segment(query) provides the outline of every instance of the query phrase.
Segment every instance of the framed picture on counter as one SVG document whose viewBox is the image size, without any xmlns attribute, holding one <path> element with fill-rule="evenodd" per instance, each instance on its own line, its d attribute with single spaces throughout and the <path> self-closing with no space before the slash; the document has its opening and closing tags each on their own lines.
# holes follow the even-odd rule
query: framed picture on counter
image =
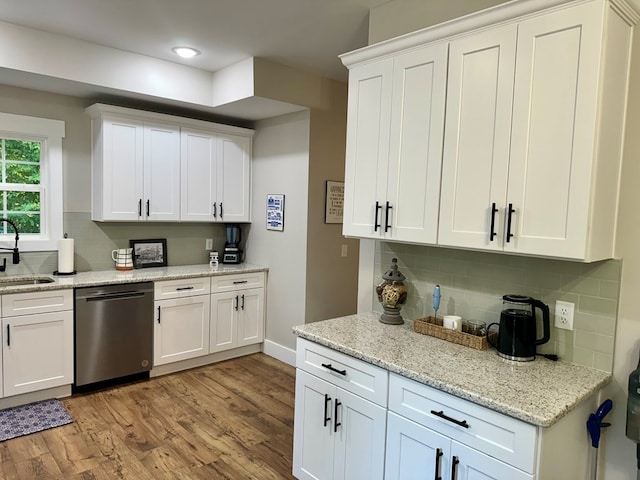
<svg viewBox="0 0 640 480">
<path fill-rule="evenodd" d="M 129 242 L 132 252 L 135 268 L 143 268 L 167 266 L 167 248 L 166 239 L 143 239 L 141 240 L 130 240 Z"/>
</svg>

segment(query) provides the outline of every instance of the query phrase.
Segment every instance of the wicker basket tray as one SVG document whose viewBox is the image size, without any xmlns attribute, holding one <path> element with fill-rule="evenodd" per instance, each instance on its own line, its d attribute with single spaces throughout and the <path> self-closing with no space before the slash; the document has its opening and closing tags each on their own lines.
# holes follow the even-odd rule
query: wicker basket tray
<svg viewBox="0 0 640 480">
<path fill-rule="evenodd" d="M 450 329 L 437 325 L 434 317 L 430 316 L 425 318 L 421 318 L 414 320 L 413 329 L 415 332 L 431 336 L 478 350 L 484 350 L 490 347 L 485 336 L 477 336 Z"/>
</svg>

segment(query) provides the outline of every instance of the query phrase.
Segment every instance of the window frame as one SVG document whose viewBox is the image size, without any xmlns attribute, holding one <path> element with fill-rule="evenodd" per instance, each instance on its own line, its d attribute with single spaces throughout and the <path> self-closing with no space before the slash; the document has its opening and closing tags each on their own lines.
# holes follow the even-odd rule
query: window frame
<svg viewBox="0 0 640 480">
<path fill-rule="evenodd" d="M 58 241 L 63 235 L 63 173 L 62 140 L 65 135 L 65 121 L 5 113 L 0 112 L 0 137 L 24 137 L 25 139 L 38 140 L 42 142 L 41 152 L 40 169 L 41 202 L 40 235 L 29 238 L 21 236 L 17 246 L 21 251 L 55 251 L 58 247 Z M 0 247 L 13 248 L 15 243 L 15 233 L 0 234 Z"/>
</svg>

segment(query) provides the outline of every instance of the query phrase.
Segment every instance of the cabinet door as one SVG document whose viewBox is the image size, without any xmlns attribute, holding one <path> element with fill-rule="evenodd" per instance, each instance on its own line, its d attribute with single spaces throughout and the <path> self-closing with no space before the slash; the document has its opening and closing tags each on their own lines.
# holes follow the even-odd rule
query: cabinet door
<svg viewBox="0 0 640 480">
<path fill-rule="evenodd" d="M 118 119 L 114 118 L 104 118 L 103 126 L 102 163 L 101 168 L 94 162 L 92 173 L 93 188 L 97 191 L 102 191 L 102 199 L 98 201 L 94 200 L 94 209 L 102 202 L 102 212 L 94 212 L 94 217 L 106 220 L 135 221 L 140 219 L 139 213 L 143 196 L 143 147 L 144 129 L 142 123 L 131 120 Z M 102 185 L 98 189 L 97 183 Z"/>
<path fill-rule="evenodd" d="M 505 249 L 518 252 L 572 258 L 584 258 L 588 228 L 592 166 L 594 161 L 596 116 L 602 31 L 601 4 L 589 3 L 530 19 L 519 24 L 518 49 L 515 83 L 511 153 L 508 190 L 508 202 L 513 204 L 515 211 L 512 221 L 513 242 L 505 245 Z"/>
<path fill-rule="evenodd" d="M 195 221 L 210 222 L 214 221 L 213 212 L 213 205 L 216 201 L 217 189 L 216 180 L 219 176 L 217 158 L 217 137 L 210 133 L 192 130 L 182 130 L 181 135 L 181 221 Z"/>
<path fill-rule="evenodd" d="M 217 199 L 218 205 L 216 220 L 227 222 L 247 222 L 251 220 L 250 213 L 250 191 L 251 149 L 251 139 L 246 137 L 219 134 L 218 143 L 218 160 L 221 174 L 219 178 Z"/>
<path fill-rule="evenodd" d="M 336 387 L 298 368 L 296 372 L 293 453 L 293 475 L 300 480 L 325 480 L 333 478 L 334 459 L 333 404 L 336 392 Z"/>
<path fill-rule="evenodd" d="M 210 304 L 209 294 L 199 296 L 165 300 L 155 302 L 156 312 L 156 318 L 154 330 L 154 365 L 156 366 L 209 354 Z"/>
<path fill-rule="evenodd" d="M 509 153 L 516 40 L 517 26 L 511 25 L 463 37 L 450 43 L 449 72 L 447 95 L 447 112 L 445 128 L 438 244 L 444 245 L 495 250 L 501 250 L 503 245 L 503 222 L 509 164 Z M 491 223 L 496 235 L 491 235 Z M 493 205 L 498 211 L 492 210 Z"/>
<path fill-rule="evenodd" d="M 444 125 L 447 69 L 447 44 L 442 44 L 414 50 L 394 58 L 393 73 L 393 88 L 391 114 L 387 191 L 386 198 L 390 203 L 390 209 L 384 208 L 382 224 L 390 224 L 391 228 L 387 235 L 396 240 L 435 244 L 437 239 L 442 153 L 442 141 Z"/>
<path fill-rule="evenodd" d="M 237 327 L 239 303 L 240 299 L 237 292 L 225 292 L 211 295 L 211 315 L 210 338 L 210 353 L 226 350 L 237 346 L 238 342 L 237 333 Z"/>
<path fill-rule="evenodd" d="M 29 315 L 3 318 L 2 323 L 4 337 L 2 352 L 4 366 L 4 396 L 11 396 L 73 383 L 73 311 L 61 311 L 59 312 Z"/>
<path fill-rule="evenodd" d="M 451 441 L 451 456 L 452 468 L 456 470 L 455 480 L 533 480 L 535 477 L 480 452 L 470 448 L 455 441 Z M 455 467 L 452 463 L 456 463 Z"/>
<path fill-rule="evenodd" d="M 180 139 L 179 127 L 159 124 L 144 124 L 144 183 L 143 216 L 146 220 L 161 221 L 178 220 L 180 212 Z"/>
<path fill-rule="evenodd" d="M 394 413 L 389 411 L 387 425 L 387 438 L 385 472 L 385 480 L 423 480 L 437 478 L 450 478 L 450 439 L 432 430 L 417 424 Z"/>
<path fill-rule="evenodd" d="M 338 388 L 333 406 L 335 441 L 335 462 L 333 479 L 338 480 L 382 480 L 384 473 L 385 439 L 386 427 L 386 409 L 344 390 Z"/>
<path fill-rule="evenodd" d="M 352 68 L 349 75 L 348 111 L 346 153 L 344 213 L 343 234 L 349 236 L 380 238 L 384 231 L 379 227 L 385 207 L 391 114 L 391 104 L 393 59 L 387 59 Z"/>
<path fill-rule="evenodd" d="M 237 346 L 243 346 L 262 342 L 264 337 L 264 289 L 260 288 L 258 289 L 251 289 L 238 292 L 240 299 L 240 317 L 238 321 Z"/>
</svg>

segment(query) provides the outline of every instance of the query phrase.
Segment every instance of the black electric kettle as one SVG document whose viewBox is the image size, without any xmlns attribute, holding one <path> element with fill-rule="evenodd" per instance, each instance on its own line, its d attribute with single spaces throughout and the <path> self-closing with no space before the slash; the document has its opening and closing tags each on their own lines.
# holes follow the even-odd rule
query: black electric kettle
<svg viewBox="0 0 640 480">
<path fill-rule="evenodd" d="M 535 359 L 536 347 L 549 341 L 550 337 L 550 318 L 549 307 L 541 301 L 527 296 L 517 295 L 503 295 L 503 309 L 500 316 L 500 323 L 491 323 L 487 329 L 487 340 L 491 346 L 496 348 L 499 356 L 513 361 L 531 361 Z M 538 340 L 537 331 L 535 308 L 542 310 L 543 337 Z M 495 335 L 490 329 L 494 325 L 499 327 L 497 338 L 497 344 L 493 342 Z"/>
</svg>

